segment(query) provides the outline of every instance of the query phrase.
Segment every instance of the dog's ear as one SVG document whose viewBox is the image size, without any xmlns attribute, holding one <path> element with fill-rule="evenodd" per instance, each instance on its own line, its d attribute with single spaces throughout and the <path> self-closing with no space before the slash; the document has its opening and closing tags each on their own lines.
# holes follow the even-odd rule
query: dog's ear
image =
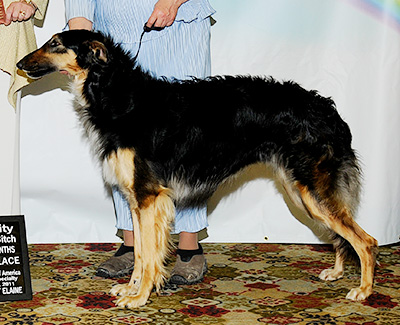
<svg viewBox="0 0 400 325">
<path fill-rule="evenodd" d="M 98 63 L 106 63 L 108 60 L 108 52 L 104 44 L 98 41 L 91 41 L 89 45 L 89 47 L 93 54 L 93 59 Z"/>
<path fill-rule="evenodd" d="M 92 41 L 87 41 L 83 42 L 79 48 L 77 58 L 79 64 L 83 67 L 90 66 L 94 64 L 98 64 L 103 65 L 108 62 L 108 52 L 106 46 L 101 42 L 94 40 L 90 40 Z"/>
</svg>

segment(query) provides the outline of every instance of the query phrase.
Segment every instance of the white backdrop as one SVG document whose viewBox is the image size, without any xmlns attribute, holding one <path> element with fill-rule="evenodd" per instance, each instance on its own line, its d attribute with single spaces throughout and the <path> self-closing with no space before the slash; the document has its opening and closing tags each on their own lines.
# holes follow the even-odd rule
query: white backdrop
<svg viewBox="0 0 400 325">
<path fill-rule="evenodd" d="M 364 172 L 364 191 L 357 221 L 382 244 L 399 241 L 400 230 L 400 174 L 398 166 L 400 155 L 399 129 L 400 123 L 400 63 L 400 41 L 399 6 L 395 0 L 370 1 L 366 0 L 303 0 L 299 1 L 281 0 L 228 0 L 210 0 L 217 12 L 214 17 L 218 22 L 212 29 L 212 74 L 246 74 L 271 75 L 278 79 L 292 79 L 309 89 L 318 89 L 322 95 L 334 98 L 341 116 L 350 124 L 354 138 L 353 143 L 362 160 Z M 71 94 L 67 91 L 66 80 L 62 75 L 50 75 L 26 89 L 22 103 L 21 130 L 22 143 L 21 164 L 22 213 L 26 216 L 29 243 L 60 242 L 116 242 L 112 201 L 101 183 L 100 170 L 92 160 L 71 107 Z M 209 236 L 205 241 L 216 242 L 270 242 L 319 243 L 318 230 L 310 221 L 286 204 L 272 180 L 268 178 L 270 172 L 259 165 L 251 168 L 230 187 L 219 190 L 209 203 Z M 36 29 L 39 45 L 64 27 L 63 0 L 51 0 L 43 28 Z"/>
</svg>

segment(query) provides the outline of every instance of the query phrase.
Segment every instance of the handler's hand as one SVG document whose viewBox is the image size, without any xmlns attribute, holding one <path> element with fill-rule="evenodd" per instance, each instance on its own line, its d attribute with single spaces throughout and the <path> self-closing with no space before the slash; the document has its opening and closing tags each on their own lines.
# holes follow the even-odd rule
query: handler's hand
<svg viewBox="0 0 400 325">
<path fill-rule="evenodd" d="M 10 4 L 6 11 L 5 24 L 7 27 L 11 22 L 15 22 L 17 21 L 19 22 L 29 20 L 34 14 L 36 10 L 35 6 L 22 1 L 15 1 Z"/>
<path fill-rule="evenodd" d="M 153 27 L 164 28 L 164 27 L 172 25 L 176 17 L 178 9 L 183 3 L 188 0 L 160 0 L 155 4 L 153 12 L 145 25 L 150 28 Z"/>
</svg>

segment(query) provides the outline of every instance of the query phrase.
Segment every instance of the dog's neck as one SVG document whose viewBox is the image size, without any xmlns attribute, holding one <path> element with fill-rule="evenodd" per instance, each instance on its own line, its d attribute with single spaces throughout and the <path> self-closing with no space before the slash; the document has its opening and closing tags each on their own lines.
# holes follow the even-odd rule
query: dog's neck
<svg viewBox="0 0 400 325">
<path fill-rule="evenodd" d="M 77 74 L 73 76 L 71 76 L 72 78 L 70 85 L 71 92 L 74 94 L 76 103 L 76 107 L 85 108 L 88 104 L 88 103 L 83 93 L 84 84 L 86 80 L 87 76 L 87 72 L 86 70 L 82 70 L 82 72 Z"/>
</svg>

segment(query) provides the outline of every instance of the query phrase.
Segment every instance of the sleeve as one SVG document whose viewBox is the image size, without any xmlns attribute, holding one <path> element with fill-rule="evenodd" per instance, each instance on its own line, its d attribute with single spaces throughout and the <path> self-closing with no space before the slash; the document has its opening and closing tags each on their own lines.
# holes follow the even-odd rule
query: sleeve
<svg viewBox="0 0 400 325">
<path fill-rule="evenodd" d="M 214 14 L 215 10 L 211 6 L 208 0 L 189 0 L 182 4 L 179 9 L 177 15 L 175 19 L 177 21 L 183 21 L 189 23 L 197 19 L 202 20 L 207 18 Z"/>
<path fill-rule="evenodd" d="M 95 2 L 95 0 L 65 0 L 65 8 L 66 22 L 68 23 L 69 20 L 73 18 L 79 17 L 83 17 L 93 22 L 94 18 Z"/>
<path fill-rule="evenodd" d="M 48 3 L 48 0 L 36 0 L 32 1 L 37 8 L 34 17 L 35 18 L 39 20 L 43 20 L 45 15 Z"/>
</svg>

